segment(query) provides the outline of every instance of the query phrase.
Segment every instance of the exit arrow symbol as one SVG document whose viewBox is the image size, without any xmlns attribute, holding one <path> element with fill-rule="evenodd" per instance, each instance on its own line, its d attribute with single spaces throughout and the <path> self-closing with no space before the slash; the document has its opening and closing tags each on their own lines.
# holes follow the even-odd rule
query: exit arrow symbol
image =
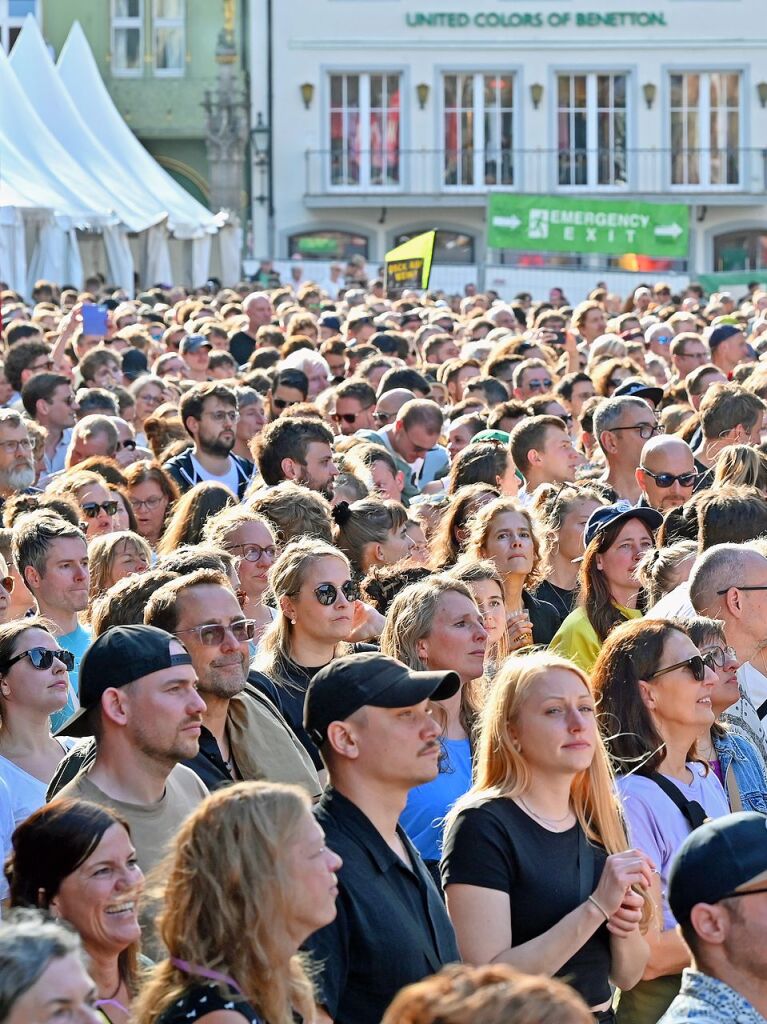
<svg viewBox="0 0 767 1024">
<path fill-rule="evenodd" d="M 656 237 L 670 237 L 676 239 L 683 233 L 683 228 L 675 222 L 669 225 L 658 226 L 654 228 L 654 233 Z"/>
<path fill-rule="evenodd" d="M 493 217 L 493 227 L 508 228 L 514 230 L 520 226 L 522 222 L 519 218 L 514 215 L 505 216 L 497 215 Z"/>
</svg>

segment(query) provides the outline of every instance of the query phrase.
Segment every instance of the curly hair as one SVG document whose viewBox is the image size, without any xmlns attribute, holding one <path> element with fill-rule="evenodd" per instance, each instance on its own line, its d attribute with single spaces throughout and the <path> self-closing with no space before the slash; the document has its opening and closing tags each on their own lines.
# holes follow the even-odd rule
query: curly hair
<svg viewBox="0 0 767 1024">
<path fill-rule="evenodd" d="M 533 564 L 524 582 L 524 589 L 533 591 L 544 579 L 542 552 L 542 545 L 538 525 L 532 513 L 516 499 L 508 497 L 499 497 L 480 509 L 473 518 L 466 547 L 466 553 L 474 558 L 481 559 L 487 558 L 486 545 L 493 520 L 499 515 L 512 512 L 525 519 L 529 528 L 533 545 Z"/>
</svg>

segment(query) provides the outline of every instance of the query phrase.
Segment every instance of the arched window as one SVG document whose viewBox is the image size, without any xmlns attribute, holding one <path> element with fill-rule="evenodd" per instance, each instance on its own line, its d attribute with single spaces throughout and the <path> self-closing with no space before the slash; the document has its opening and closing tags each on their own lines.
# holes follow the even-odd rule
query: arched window
<svg viewBox="0 0 767 1024">
<path fill-rule="evenodd" d="M 767 268 L 767 229 L 743 229 L 722 234 L 714 237 L 714 271 L 743 271 Z"/>
<path fill-rule="evenodd" d="M 365 236 L 341 230 L 315 230 L 297 233 L 288 237 L 288 258 L 299 258 L 305 260 L 347 260 L 356 254 L 368 258 L 368 241 Z"/>
<path fill-rule="evenodd" d="M 437 229 L 433 261 L 436 264 L 474 264 L 475 241 L 471 235 L 453 231 Z M 395 236 L 393 248 L 400 245 L 419 234 L 423 231 L 409 231 Z"/>
</svg>

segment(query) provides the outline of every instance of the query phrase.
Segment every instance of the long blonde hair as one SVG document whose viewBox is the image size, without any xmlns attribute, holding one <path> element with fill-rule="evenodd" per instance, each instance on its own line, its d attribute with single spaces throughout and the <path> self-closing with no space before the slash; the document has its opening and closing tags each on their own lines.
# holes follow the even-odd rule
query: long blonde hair
<svg viewBox="0 0 767 1024">
<path fill-rule="evenodd" d="M 513 798 L 525 793 L 531 784 L 531 771 L 522 751 L 515 748 L 510 729 L 536 682 L 554 670 L 570 672 L 580 679 L 588 693 L 592 693 L 588 676 L 571 661 L 545 651 L 539 651 L 521 656 L 509 657 L 498 673 L 481 715 L 475 759 L 475 779 L 471 789 L 457 801 L 446 817 L 448 830 L 463 809 L 477 806 L 489 799 L 503 796 Z M 571 793 L 573 809 L 584 833 L 591 841 L 602 845 L 609 854 L 625 851 L 629 846 L 607 753 L 599 732 L 595 730 L 595 753 L 589 768 L 574 778 Z"/>
<path fill-rule="evenodd" d="M 286 850 L 295 841 L 301 821 L 309 809 L 309 799 L 300 787 L 260 782 L 241 782 L 211 794 L 181 825 L 167 859 L 157 868 L 157 877 L 165 878 L 163 906 L 158 918 L 159 934 L 170 956 L 235 979 L 245 998 L 269 1024 L 292 1024 L 294 1010 L 310 1021 L 314 1014 L 314 991 L 298 954 L 284 962 L 284 948 L 289 941 L 285 924 L 291 910 L 292 882 L 286 863 Z M 133 1024 L 153 1024 L 198 977 L 193 972 L 183 972 L 167 958 L 152 969 L 134 1007 Z M 224 983 L 221 994 L 231 995 Z"/>
</svg>

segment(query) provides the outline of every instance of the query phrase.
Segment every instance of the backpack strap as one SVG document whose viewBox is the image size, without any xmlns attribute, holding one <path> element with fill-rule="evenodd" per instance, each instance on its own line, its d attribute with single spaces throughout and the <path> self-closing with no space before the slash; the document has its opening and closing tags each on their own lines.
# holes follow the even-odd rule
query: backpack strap
<svg viewBox="0 0 767 1024">
<path fill-rule="evenodd" d="M 651 772 L 646 776 L 658 785 L 684 816 L 692 830 L 697 828 L 710 819 L 700 802 L 688 800 L 673 782 L 657 772 Z"/>
</svg>

